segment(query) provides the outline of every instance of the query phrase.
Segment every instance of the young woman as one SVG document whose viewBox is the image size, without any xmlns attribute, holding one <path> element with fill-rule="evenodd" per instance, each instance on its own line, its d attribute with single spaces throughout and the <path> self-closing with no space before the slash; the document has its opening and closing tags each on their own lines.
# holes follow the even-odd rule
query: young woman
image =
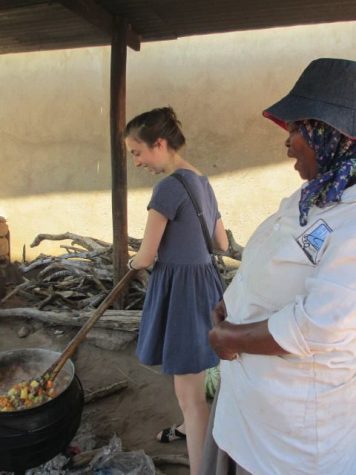
<svg viewBox="0 0 356 475">
<path fill-rule="evenodd" d="M 148 214 L 143 240 L 138 253 L 129 262 L 129 268 L 140 269 L 154 265 L 150 278 L 143 310 L 138 342 L 137 355 L 142 363 L 150 365 L 162 365 L 162 372 L 174 375 L 174 388 L 184 419 L 183 424 L 162 431 L 157 438 L 162 442 L 169 442 L 177 438 L 186 438 L 192 475 L 197 475 L 201 458 L 209 411 L 205 396 L 204 379 L 206 369 L 217 365 L 218 359 L 209 346 L 208 333 L 211 328 L 211 311 L 222 296 L 221 284 L 206 245 L 198 216 L 184 186 L 171 173 L 177 173 L 183 176 L 201 207 L 214 245 L 218 249 L 225 251 L 228 246 L 228 239 L 219 213 L 215 196 L 206 176 L 181 156 L 180 152 L 185 143 L 180 123 L 171 107 L 163 107 L 146 112 L 130 120 L 125 129 L 126 146 L 132 156 L 136 167 L 145 169 L 151 173 L 168 175 L 156 185 L 147 208 Z"/>
</svg>

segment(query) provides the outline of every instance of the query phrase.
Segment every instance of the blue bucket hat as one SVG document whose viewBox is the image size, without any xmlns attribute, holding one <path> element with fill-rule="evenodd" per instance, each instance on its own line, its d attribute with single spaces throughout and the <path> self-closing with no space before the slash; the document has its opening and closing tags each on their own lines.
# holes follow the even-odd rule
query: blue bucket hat
<svg viewBox="0 0 356 475">
<path fill-rule="evenodd" d="M 312 61 L 304 71 L 289 94 L 270 107 L 263 111 L 263 115 L 286 129 L 288 122 L 292 122 L 309 119 L 319 120 L 333 127 L 351 139 L 356 140 L 356 62 L 343 59 L 320 58 Z"/>
</svg>

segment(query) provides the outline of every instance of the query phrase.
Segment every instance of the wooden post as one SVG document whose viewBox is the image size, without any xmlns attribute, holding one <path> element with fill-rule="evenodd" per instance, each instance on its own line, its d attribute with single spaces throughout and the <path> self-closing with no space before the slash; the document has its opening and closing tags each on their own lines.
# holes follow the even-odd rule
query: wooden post
<svg viewBox="0 0 356 475">
<path fill-rule="evenodd" d="M 112 212 L 113 234 L 113 249 L 114 285 L 118 282 L 127 271 L 128 249 L 127 204 L 127 174 L 126 153 L 125 144 L 123 138 L 123 130 L 125 126 L 126 118 L 125 110 L 126 100 L 126 79 L 127 35 L 128 25 L 126 19 L 117 19 L 115 23 L 111 47 L 111 109 L 110 113 L 111 129 L 111 151 L 112 173 Z"/>
</svg>

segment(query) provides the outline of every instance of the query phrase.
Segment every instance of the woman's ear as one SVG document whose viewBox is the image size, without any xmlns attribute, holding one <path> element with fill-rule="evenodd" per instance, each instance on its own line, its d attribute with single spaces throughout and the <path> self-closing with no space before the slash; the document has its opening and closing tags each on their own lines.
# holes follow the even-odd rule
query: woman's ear
<svg viewBox="0 0 356 475">
<path fill-rule="evenodd" d="M 163 138 L 158 138 L 155 143 L 154 145 L 160 150 L 167 148 L 167 140 Z"/>
</svg>

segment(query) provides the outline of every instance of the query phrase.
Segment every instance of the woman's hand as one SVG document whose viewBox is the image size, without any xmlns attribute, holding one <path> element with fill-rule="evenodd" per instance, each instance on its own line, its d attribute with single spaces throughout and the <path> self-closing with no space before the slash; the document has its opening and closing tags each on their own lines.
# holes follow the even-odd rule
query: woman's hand
<svg viewBox="0 0 356 475">
<path fill-rule="evenodd" d="M 234 324 L 226 321 L 227 313 L 224 301 L 222 299 L 216 306 L 212 312 L 213 327 L 209 334 L 209 341 L 212 348 L 220 359 L 229 360 L 236 359 L 240 353 L 272 355 L 284 355 L 289 353 L 277 344 L 268 330 L 268 320 L 246 324 Z"/>
<path fill-rule="evenodd" d="M 209 338 L 210 344 L 215 352 L 219 357 L 221 359 L 232 360 L 237 357 L 237 351 L 231 351 L 227 346 L 228 333 L 235 325 L 225 321 L 227 316 L 226 307 L 223 298 L 215 307 L 212 312 L 212 319 L 214 327 L 209 333 Z"/>
<path fill-rule="evenodd" d="M 226 319 L 227 315 L 226 307 L 223 298 L 215 307 L 212 312 L 211 314 L 213 326 L 218 324 Z"/>
<path fill-rule="evenodd" d="M 236 332 L 238 329 L 238 325 L 233 324 L 224 320 L 219 323 L 215 325 L 209 333 L 209 341 L 211 346 L 220 359 L 229 360 L 233 360 L 237 358 L 238 354 L 235 338 Z"/>
</svg>

